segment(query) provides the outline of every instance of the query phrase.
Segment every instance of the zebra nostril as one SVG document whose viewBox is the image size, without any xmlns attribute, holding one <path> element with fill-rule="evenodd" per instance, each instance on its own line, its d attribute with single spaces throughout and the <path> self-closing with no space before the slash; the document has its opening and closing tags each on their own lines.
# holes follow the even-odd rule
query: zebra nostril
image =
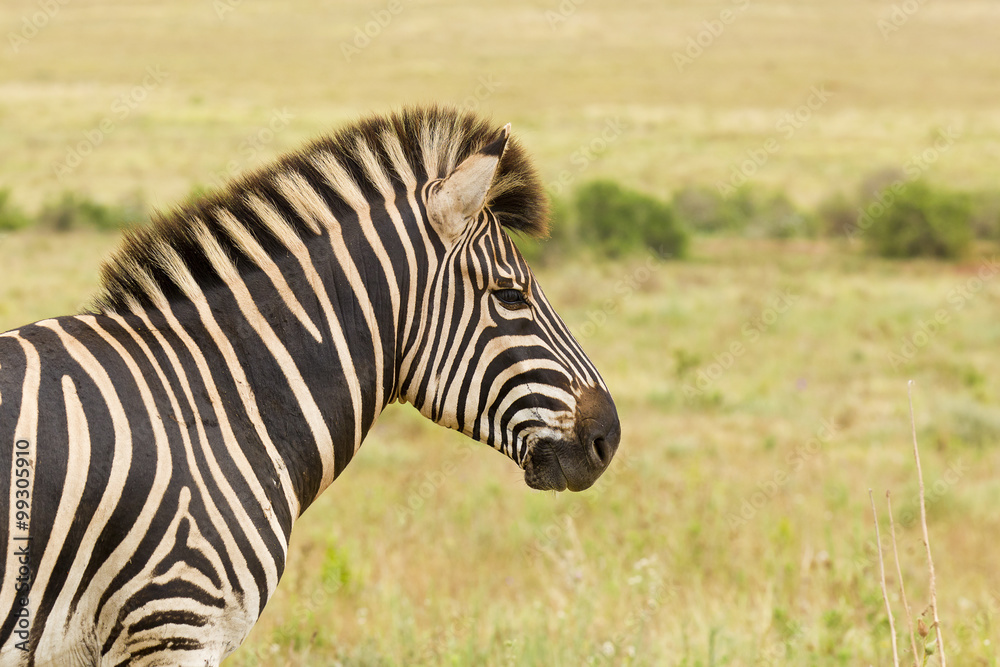
<svg viewBox="0 0 1000 667">
<path fill-rule="evenodd" d="M 604 437 L 598 437 L 592 442 L 591 449 L 597 461 L 602 467 L 606 467 L 609 463 L 614 454 L 615 449 L 609 446 L 609 445 Z"/>
<path fill-rule="evenodd" d="M 616 453 L 620 439 L 620 426 L 616 417 L 612 424 L 608 426 L 599 422 L 593 422 L 584 442 L 589 445 L 588 454 L 595 465 L 602 470 L 608 466 Z"/>
<path fill-rule="evenodd" d="M 617 451 L 621 436 L 621 428 L 617 412 L 607 392 L 596 389 L 589 389 L 582 392 L 578 401 L 576 434 L 584 456 L 589 460 L 592 470 L 598 474 L 607 468 Z"/>
</svg>

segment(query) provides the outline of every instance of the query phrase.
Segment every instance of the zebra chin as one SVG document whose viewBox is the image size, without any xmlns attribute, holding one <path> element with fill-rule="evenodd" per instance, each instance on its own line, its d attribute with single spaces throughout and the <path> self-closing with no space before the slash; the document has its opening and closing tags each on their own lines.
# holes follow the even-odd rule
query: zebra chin
<svg viewBox="0 0 1000 667">
<path fill-rule="evenodd" d="M 564 435 L 556 435 L 551 429 L 546 429 L 531 441 L 524 463 L 525 482 L 529 487 L 540 490 L 571 491 L 582 491 L 592 486 L 608 467 L 618 448 L 621 432 L 617 411 L 608 392 L 599 388 L 588 388 L 578 397 L 575 417 L 572 428 Z"/>
</svg>

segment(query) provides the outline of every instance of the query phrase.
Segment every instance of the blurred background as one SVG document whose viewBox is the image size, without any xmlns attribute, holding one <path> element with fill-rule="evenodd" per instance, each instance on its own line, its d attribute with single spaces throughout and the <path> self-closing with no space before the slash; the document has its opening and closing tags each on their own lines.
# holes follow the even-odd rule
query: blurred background
<svg viewBox="0 0 1000 667">
<path fill-rule="evenodd" d="M 616 461 L 593 489 L 576 495 L 531 492 L 511 462 L 396 405 L 389 408 L 348 470 L 300 520 L 281 587 L 232 665 L 667 665 L 890 664 L 891 651 L 868 488 L 874 488 L 888 549 L 884 492 L 892 489 L 900 564 L 914 616 L 931 623 L 906 393 L 910 378 L 928 496 L 927 507 L 946 653 L 957 664 L 997 665 L 1000 582 L 994 543 L 1000 525 L 998 341 L 1000 205 L 1000 4 L 986 0 L 517 1 L 505 3 L 404 0 L 364 2 L 5 0 L 0 8 L 0 329 L 82 309 L 96 288 L 100 260 L 117 245 L 121 230 L 361 116 L 422 102 L 453 104 L 508 123 L 536 161 L 553 201 L 552 237 L 541 244 L 518 239 L 551 300 L 603 373 L 618 403 L 624 436 Z M 913 661 L 892 561 L 887 577 L 903 659 Z M 934 632 L 917 639 L 917 660 L 937 664 Z"/>
</svg>

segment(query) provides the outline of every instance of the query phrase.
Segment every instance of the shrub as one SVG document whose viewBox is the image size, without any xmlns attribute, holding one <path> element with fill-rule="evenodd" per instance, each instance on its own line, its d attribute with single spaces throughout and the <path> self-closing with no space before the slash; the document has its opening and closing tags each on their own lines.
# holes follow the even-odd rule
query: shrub
<svg viewBox="0 0 1000 667">
<path fill-rule="evenodd" d="M 988 192 L 977 192 L 970 195 L 970 225 L 973 236 L 978 239 L 991 240 L 1000 240 L 1000 192 L 990 191 Z"/>
<path fill-rule="evenodd" d="M 905 186 L 898 186 L 884 190 L 879 196 L 879 200 L 885 203 L 885 212 L 880 216 L 873 219 L 865 235 L 870 249 L 876 254 L 890 258 L 928 257 L 945 258 L 955 258 L 963 254 L 971 239 L 969 196 L 940 190 L 934 191 L 925 183 L 918 181 Z"/>
<path fill-rule="evenodd" d="M 743 231 L 744 217 L 738 214 L 736 207 L 712 188 L 693 186 L 687 186 L 675 192 L 671 202 L 677 217 L 684 226 L 697 233 L 710 234 Z"/>
<path fill-rule="evenodd" d="M 818 223 L 822 234 L 833 237 L 848 237 L 857 229 L 858 205 L 841 191 L 824 199 L 819 205 L 817 211 Z"/>
<path fill-rule="evenodd" d="M 858 185 L 858 201 L 867 201 L 873 198 L 878 198 L 879 194 L 888 188 L 905 184 L 909 179 L 906 173 L 897 167 L 884 167 L 865 174 Z"/>
<path fill-rule="evenodd" d="M 0 189 L 0 231 L 13 231 L 27 227 L 30 223 L 29 218 L 12 202 L 9 189 Z"/>
<path fill-rule="evenodd" d="M 118 230 L 132 226 L 141 222 L 144 216 L 142 203 L 137 196 L 119 205 L 109 205 L 100 203 L 80 194 L 66 191 L 56 200 L 45 205 L 39 216 L 39 224 L 46 228 L 58 231 L 67 231 L 77 229 L 95 229 L 107 231 Z"/>
<path fill-rule="evenodd" d="M 745 189 L 740 189 L 735 196 L 740 209 L 747 216 L 744 235 L 755 238 L 770 238 L 779 239 L 814 236 L 816 232 L 815 219 L 798 210 L 788 197 L 782 193 L 755 193 Z"/>
<path fill-rule="evenodd" d="M 610 256 L 619 256 L 643 248 L 653 249 L 662 256 L 683 257 L 687 249 L 688 235 L 678 222 L 669 205 L 645 194 L 626 189 L 611 181 L 595 181 L 581 187 L 576 194 L 576 211 L 580 241 L 599 247 Z"/>
<path fill-rule="evenodd" d="M 697 232 L 708 234 L 727 234 L 761 238 L 785 238 L 814 235 L 816 231 L 814 220 L 797 209 L 785 195 L 773 192 L 768 193 L 744 185 L 728 196 L 723 196 L 714 190 L 703 187 L 685 187 L 676 192 L 672 200 L 673 208 L 684 226 Z"/>
</svg>

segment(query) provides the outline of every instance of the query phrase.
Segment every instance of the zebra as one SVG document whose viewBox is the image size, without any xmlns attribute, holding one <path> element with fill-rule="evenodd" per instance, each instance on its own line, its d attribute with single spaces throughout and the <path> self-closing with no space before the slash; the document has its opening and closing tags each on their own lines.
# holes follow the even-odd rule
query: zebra
<svg viewBox="0 0 1000 667">
<path fill-rule="evenodd" d="M 28 324 L 0 335 L 0 465 L 10 489 L 1 495 L 0 665 L 217 665 L 242 643 L 273 593 L 284 569 L 293 522 L 344 470 L 382 410 L 391 402 L 410 403 L 425 417 L 503 452 L 523 469 L 525 483 L 534 489 L 579 491 L 590 487 L 608 466 L 620 443 L 620 421 L 606 383 L 545 297 L 510 234 L 545 235 L 548 205 L 536 171 L 510 130 L 473 113 L 442 106 L 418 106 L 363 118 L 223 187 L 154 217 L 150 224 L 130 231 L 102 268 L 100 290 L 83 313 Z"/>
</svg>

